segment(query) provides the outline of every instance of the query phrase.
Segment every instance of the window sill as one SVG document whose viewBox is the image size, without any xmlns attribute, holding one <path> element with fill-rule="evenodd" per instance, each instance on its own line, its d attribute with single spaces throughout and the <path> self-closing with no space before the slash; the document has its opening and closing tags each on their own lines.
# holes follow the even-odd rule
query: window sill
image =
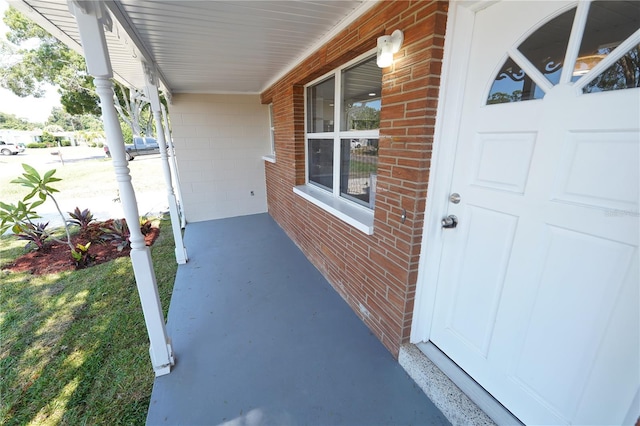
<svg viewBox="0 0 640 426">
<path fill-rule="evenodd" d="M 270 155 L 266 155 L 262 156 L 262 158 L 265 162 L 266 161 L 273 163 L 276 163 L 276 159 L 275 155 L 271 154 Z"/>
<path fill-rule="evenodd" d="M 309 185 L 301 185 L 293 188 L 293 192 L 343 221 L 359 230 L 367 235 L 373 235 L 374 228 L 373 224 L 374 220 L 374 215 L 372 210 L 354 205 L 342 199 L 336 198 L 322 190 Z"/>
</svg>

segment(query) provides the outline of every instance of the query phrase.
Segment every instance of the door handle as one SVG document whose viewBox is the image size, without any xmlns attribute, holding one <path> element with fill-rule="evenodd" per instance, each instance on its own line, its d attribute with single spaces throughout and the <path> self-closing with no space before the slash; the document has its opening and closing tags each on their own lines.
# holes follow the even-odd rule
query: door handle
<svg viewBox="0 0 640 426">
<path fill-rule="evenodd" d="M 448 229 L 455 228 L 457 227 L 458 221 L 457 217 L 454 215 L 450 215 L 444 218 L 443 218 L 441 222 L 442 228 Z"/>
</svg>

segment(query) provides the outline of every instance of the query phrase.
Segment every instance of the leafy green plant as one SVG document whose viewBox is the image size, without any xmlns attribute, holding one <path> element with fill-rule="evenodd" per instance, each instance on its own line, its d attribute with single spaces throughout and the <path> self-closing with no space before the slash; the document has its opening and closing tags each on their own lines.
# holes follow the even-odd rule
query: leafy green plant
<svg viewBox="0 0 640 426">
<path fill-rule="evenodd" d="M 77 243 L 75 249 L 71 250 L 71 254 L 73 259 L 75 263 L 76 269 L 82 269 L 90 265 L 90 263 L 94 260 L 94 256 L 90 255 L 88 251 L 90 246 L 91 246 L 91 242 L 89 242 L 85 245 Z"/>
<path fill-rule="evenodd" d="M 13 221 L 14 234 L 17 226 L 20 230 L 29 223 L 32 224 L 31 219 L 38 217 L 34 209 L 43 203 L 49 198 L 53 201 L 57 210 L 66 225 L 64 226 L 67 238 L 66 244 L 73 250 L 73 246 L 68 225 L 53 194 L 54 192 L 60 192 L 49 184 L 62 180 L 53 176 L 56 171 L 55 169 L 49 170 L 42 176 L 32 167 L 26 164 L 21 164 L 25 171 L 22 176 L 11 181 L 11 183 L 16 183 L 32 189 L 32 191 L 22 199 L 22 207 L 19 203 L 14 211 L 13 205 L 4 204 L 0 206 L 7 214 L 3 216 L 0 225 L 0 232 L 8 222 Z M 30 204 L 26 202 L 37 195 L 40 199 Z M 8 211 L 5 207 L 9 207 Z"/>
<path fill-rule="evenodd" d="M 104 233 L 101 237 L 102 240 L 107 241 L 116 246 L 118 251 L 121 251 L 126 248 L 130 246 L 130 232 L 127 224 L 124 219 L 115 219 L 112 223 L 105 227 L 101 228 Z"/>
<path fill-rule="evenodd" d="M 44 143 L 31 142 L 33 143 L 31 143 L 26 144 L 27 149 L 28 148 L 34 148 L 38 149 L 41 148 L 45 148 L 48 146 Z"/>
<path fill-rule="evenodd" d="M 11 229 L 14 234 L 22 233 L 28 224 L 33 224 L 32 221 L 41 217 L 35 212 L 35 207 L 36 207 L 44 202 L 42 199 L 38 201 L 32 202 L 18 201 L 18 204 L 0 202 L 0 234 L 4 234 L 7 230 Z"/>
<path fill-rule="evenodd" d="M 35 246 L 35 250 L 42 250 L 45 244 L 45 240 L 49 237 L 49 235 L 46 230 L 47 225 L 48 227 L 49 222 L 44 223 L 28 223 L 22 227 L 20 232 L 16 234 L 16 237 L 21 240 L 25 240 L 28 241 L 26 247 Z"/>
<path fill-rule="evenodd" d="M 93 215 L 88 208 L 81 211 L 77 206 L 74 211 L 67 214 L 72 218 L 66 221 L 68 223 L 79 226 L 81 231 L 86 231 L 91 222 L 95 221 Z"/>
</svg>

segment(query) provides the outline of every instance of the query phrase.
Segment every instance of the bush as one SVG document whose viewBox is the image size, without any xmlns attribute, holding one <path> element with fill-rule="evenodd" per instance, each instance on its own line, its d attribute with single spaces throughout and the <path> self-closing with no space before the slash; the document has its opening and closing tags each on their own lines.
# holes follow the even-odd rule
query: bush
<svg viewBox="0 0 640 426">
<path fill-rule="evenodd" d="M 71 143 L 72 142 L 67 140 L 63 140 L 61 141 L 60 142 L 60 146 L 64 147 L 68 147 L 72 145 Z"/>
<path fill-rule="evenodd" d="M 104 146 L 105 145 L 101 142 L 100 142 L 96 144 L 98 146 L 96 147 L 103 148 Z"/>
<path fill-rule="evenodd" d="M 47 146 L 47 144 L 45 143 L 37 143 L 33 142 L 35 143 L 30 143 L 26 144 L 26 147 L 29 148 L 46 148 Z"/>
<path fill-rule="evenodd" d="M 98 145 L 94 142 L 89 142 L 86 144 L 90 147 L 95 147 Z"/>
</svg>

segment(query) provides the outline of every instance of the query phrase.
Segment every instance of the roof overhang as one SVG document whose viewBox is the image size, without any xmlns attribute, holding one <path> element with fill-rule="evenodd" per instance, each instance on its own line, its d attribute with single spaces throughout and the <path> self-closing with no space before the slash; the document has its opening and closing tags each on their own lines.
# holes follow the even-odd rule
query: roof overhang
<svg viewBox="0 0 640 426">
<path fill-rule="evenodd" d="M 169 97 L 174 93 L 261 93 L 374 5 L 378 0 L 310 1 L 239 1 L 235 0 L 207 1 L 108 0 L 103 2 L 112 16 L 113 25 L 110 31 L 105 32 L 115 79 L 130 87 L 141 88 L 146 84 L 142 61 L 156 71 L 160 87 Z M 83 53 L 77 26 L 66 0 L 10 0 L 8 2 L 78 53 Z"/>
</svg>

